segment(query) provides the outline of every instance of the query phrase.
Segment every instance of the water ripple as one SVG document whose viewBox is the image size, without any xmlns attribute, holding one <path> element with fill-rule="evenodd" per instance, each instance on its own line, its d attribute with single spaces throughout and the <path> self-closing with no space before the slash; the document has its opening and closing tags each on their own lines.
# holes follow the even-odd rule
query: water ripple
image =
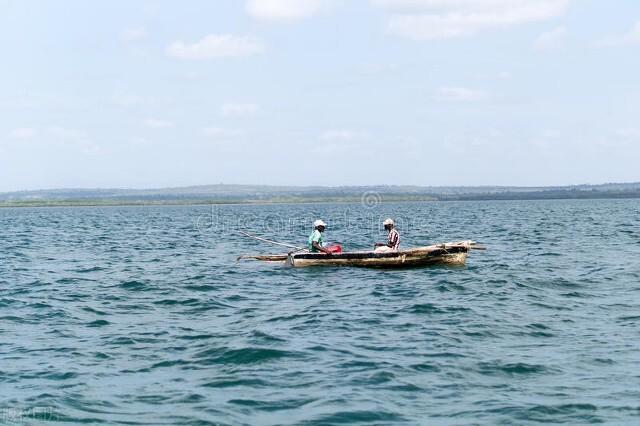
<svg viewBox="0 0 640 426">
<path fill-rule="evenodd" d="M 211 206 L 0 209 L 2 260 L 0 267 L 0 353 L 2 357 L 0 414 L 18 411 L 32 415 L 23 424 L 49 420 L 71 424 L 186 425 L 476 424 L 589 423 L 636 424 L 640 416 L 637 364 L 640 349 L 640 267 L 639 200 L 458 202 L 446 203 L 384 203 L 372 212 L 357 204 L 217 206 L 212 212 L 224 227 L 200 230 L 193 226 L 199 216 L 212 214 Z M 363 249 L 385 236 L 372 224 L 380 217 L 414 218 L 403 232 L 403 246 L 474 237 L 488 247 L 488 251 L 471 253 L 465 268 L 440 267 L 389 271 L 339 268 L 296 269 L 235 260 L 241 254 L 280 251 L 237 235 L 229 224 L 241 221 L 256 232 L 294 242 L 305 242 L 307 227 L 285 226 L 272 232 L 253 225 L 258 218 L 271 217 L 305 224 L 317 216 L 330 219 L 327 240 L 340 240 L 348 248 Z"/>
</svg>

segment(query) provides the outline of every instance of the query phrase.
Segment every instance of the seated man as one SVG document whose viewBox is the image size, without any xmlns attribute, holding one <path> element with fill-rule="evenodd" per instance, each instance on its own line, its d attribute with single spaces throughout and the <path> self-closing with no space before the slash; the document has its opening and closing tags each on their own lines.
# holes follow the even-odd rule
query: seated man
<svg viewBox="0 0 640 426">
<path fill-rule="evenodd" d="M 399 247 L 400 241 L 400 237 L 398 232 L 394 226 L 394 221 L 390 218 L 384 220 L 383 224 L 386 231 L 388 231 L 388 239 L 387 243 L 375 243 L 374 252 L 380 253 L 381 252 L 386 252 L 397 251 Z"/>
<path fill-rule="evenodd" d="M 331 254 L 331 252 L 323 246 L 323 237 L 322 233 L 325 231 L 326 225 L 323 221 L 319 219 L 313 222 L 314 230 L 310 235 L 308 241 L 308 248 L 310 252 L 322 252 L 327 254 Z"/>
</svg>

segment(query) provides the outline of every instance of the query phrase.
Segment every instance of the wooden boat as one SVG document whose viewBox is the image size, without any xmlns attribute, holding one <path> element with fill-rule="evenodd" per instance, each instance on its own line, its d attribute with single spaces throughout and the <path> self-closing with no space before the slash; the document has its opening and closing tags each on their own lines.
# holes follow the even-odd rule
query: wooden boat
<svg viewBox="0 0 640 426">
<path fill-rule="evenodd" d="M 303 251 L 292 252 L 288 254 L 259 256 L 243 256 L 240 258 L 282 263 L 294 267 L 323 266 L 344 266 L 385 268 L 422 266 L 438 264 L 463 265 L 470 249 L 485 249 L 477 245 L 474 241 L 467 240 L 465 241 L 453 242 L 413 248 L 391 252 L 376 253 L 372 251 L 343 252 L 329 255 L 323 253 Z"/>
</svg>

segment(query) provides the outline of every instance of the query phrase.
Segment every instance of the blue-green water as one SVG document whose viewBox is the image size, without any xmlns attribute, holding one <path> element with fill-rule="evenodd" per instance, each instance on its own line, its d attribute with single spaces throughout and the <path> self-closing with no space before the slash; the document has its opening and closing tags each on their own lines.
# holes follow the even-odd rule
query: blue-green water
<svg viewBox="0 0 640 426">
<path fill-rule="evenodd" d="M 633 200 L 430 203 L 218 206 L 0 209 L 0 424 L 48 421 L 105 424 L 415 424 L 640 423 L 640 200 Z M 341 242 L 347 249 L 361 249 L 385 238 L 377 222 L 388 215 L 400 220 L 403 247 L 470 238 L 482 242 L 489 250 L 470 253 L 466 266 L 395 270 L 323 268 L 295 269 L 255 262 L 235 262 L 237 255 L 281 251 L 233 233 L 239 226 L 268 237 L 303 244 L 317 216 L 330 223 L 324 240 Z"/>
</svg>

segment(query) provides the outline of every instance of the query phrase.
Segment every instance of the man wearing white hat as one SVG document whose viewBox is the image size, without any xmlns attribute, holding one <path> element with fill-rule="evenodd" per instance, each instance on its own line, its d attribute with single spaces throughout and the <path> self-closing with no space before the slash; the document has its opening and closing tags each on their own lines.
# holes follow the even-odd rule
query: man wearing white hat
<svg viewBox="0 0 640 426">
<path fill-rule="evenodd" d="M 383 223 L 384 227 L 388 232 L 388 239 L 387 243 L 375 243 L 374 250 L 376 252 L 388 252 L 397 251 L 399 247 L 400 241 L 400 237 L 398 231 L 395 229 L 394 222 L 391 218 L 386 218 Z"/>
<path fill-rule="evenodd" d="M 323 233 L 326 227 L 326 223 L 319 219 L 313 222 L 314 230 L 310 235 L 308 241 L 308 248 L 310 252 L 317 252 L 319 251 L 328 254 L 332 254 L 329 250 L 323 247 Z"/>
</svg>

